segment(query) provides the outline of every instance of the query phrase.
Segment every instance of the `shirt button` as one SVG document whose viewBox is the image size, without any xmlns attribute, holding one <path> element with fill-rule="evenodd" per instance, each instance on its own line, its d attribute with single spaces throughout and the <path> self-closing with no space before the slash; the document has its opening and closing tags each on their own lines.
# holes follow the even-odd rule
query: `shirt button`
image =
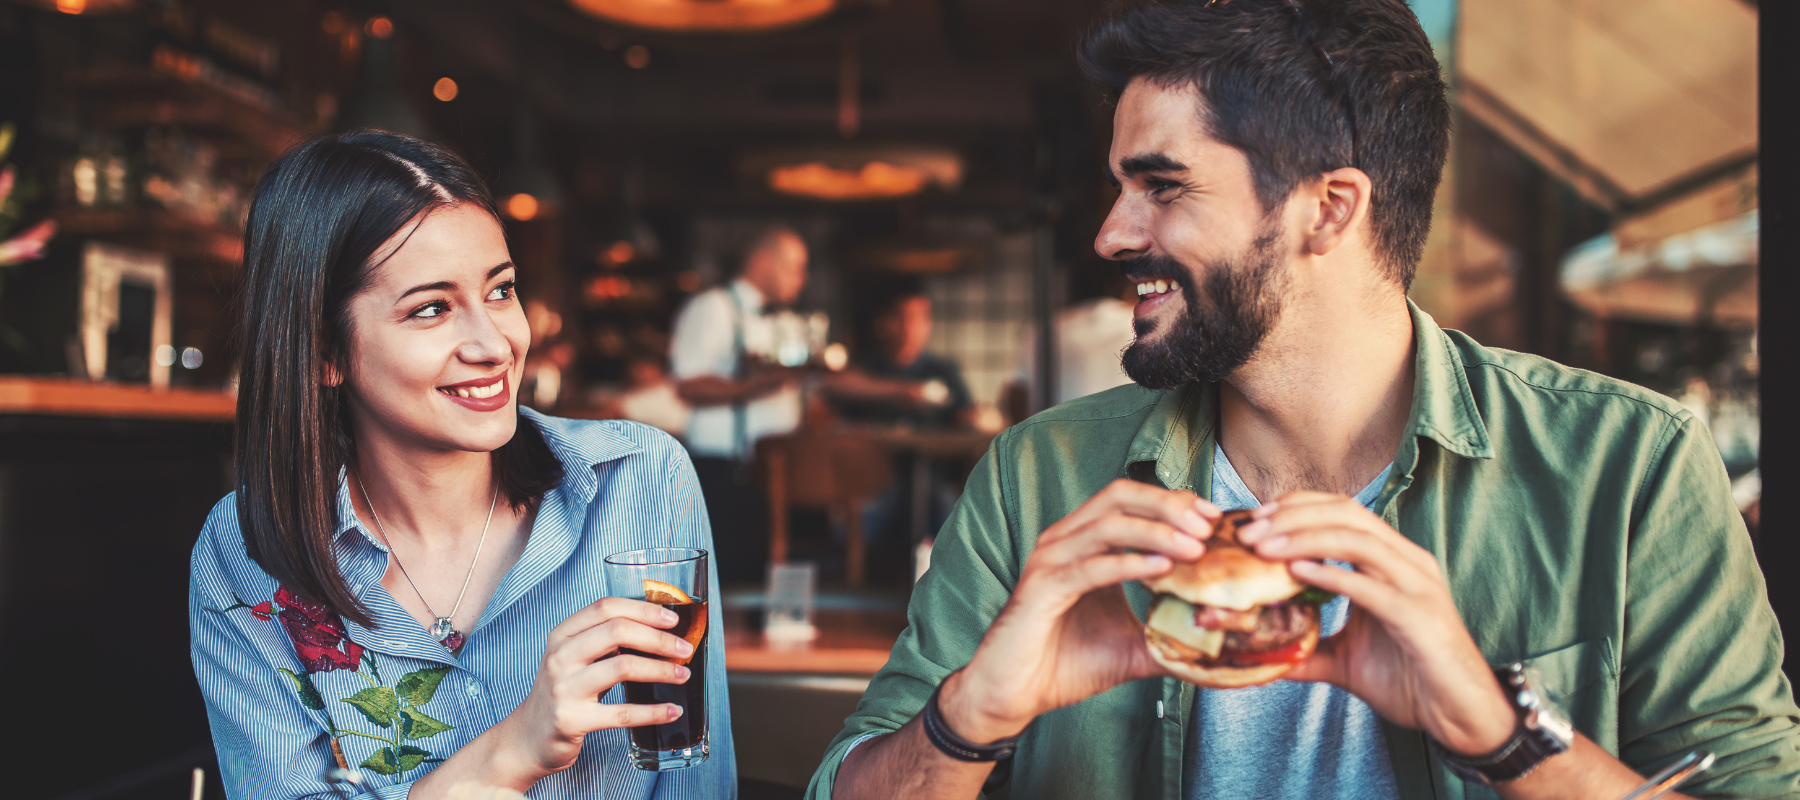
<svg viewBox="0 0 1800 800">
<path fill-rule="evenodd" d="M 479 696 L 481 689 L 478 683 L 471 682 L 468 686 L 467 689 L 468 694 L 472 697 Z"/>
<path fill-rule="evenodd" d="M 1160 719 L 1164 718 L 1165 713 L 1164 701 L 1158 700 L 1156 703 L 1156 717 Z"/>
</svg>

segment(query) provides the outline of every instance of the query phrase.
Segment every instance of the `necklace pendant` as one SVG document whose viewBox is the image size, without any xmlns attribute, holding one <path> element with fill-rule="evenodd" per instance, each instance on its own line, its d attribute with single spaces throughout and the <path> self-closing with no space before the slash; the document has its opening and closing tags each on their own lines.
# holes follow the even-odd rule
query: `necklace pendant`
<svg viewBox="0 0 1800 800">
<path fill-rule="evenodd" d="M 441 643 L 447 640 L 455 631 L 452 622 L 449 618 L 440 618 L 431 627 L 429 631 L 436 640 Z"/>
</svg>

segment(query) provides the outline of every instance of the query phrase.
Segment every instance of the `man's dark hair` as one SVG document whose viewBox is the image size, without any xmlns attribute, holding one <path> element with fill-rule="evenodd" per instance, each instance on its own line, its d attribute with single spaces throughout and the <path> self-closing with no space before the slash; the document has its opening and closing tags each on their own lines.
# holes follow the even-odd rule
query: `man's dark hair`
<svg viewBox="0 0 1800 800">
<path fill-rule="evenodd" d="M 1086 34 L 1077 53 L 1083 71 L 1117 98 L 1133 79 L 1142 77 L 1158 85 L 1193 87 L 1202 97 L 1202 124 L 1212 137 L 1247 154 L 1263 209 L 1272 212 L 1297 186 L 1325 172 L 1347 166 L 1361 169 L 1372 180 L 1370 215 L 1376 253 L 1402 287 L 1409 287 L 1430 228 L 1433 202 L 1448 149 L 1450 110 L 1440 69 L 1429 40 L 1403 0 L 1152 0 L 1120 8 Z"/>
</svg>

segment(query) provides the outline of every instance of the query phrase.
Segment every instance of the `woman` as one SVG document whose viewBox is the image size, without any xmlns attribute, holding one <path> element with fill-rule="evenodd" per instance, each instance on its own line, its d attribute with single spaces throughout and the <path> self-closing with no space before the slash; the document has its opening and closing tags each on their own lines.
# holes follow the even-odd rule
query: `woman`
<svg viewBox="0 0 1800 800">
<path fill-rule="evenodd" d="M 689 669 L 663 660 L 614 653 L 621 647 L 680 659 L 693 648 L 668 632 L 675 615 L 656 605 L 604 596 L 602 560 L 609 554 L 647 547 L 713 547 L 693 469 L 684 451 L 667 435 L 636 423 L 553 419 L 517 406 L 516 392 L 530 339 L 502 229 L 484 185 L 459 157 L 434 145 L 389 132 L 362 131 L 310 141 L 283 155 L 259 184 L 247 225 L 235 493 L 215 506 L 193 555 L 190 600 L 194 663 L 207 705 L 225 786 L 233 799 L 330 796 L 324 773 L 337 765 L 362 769 L 365 789 L 383 797 L 438 798 L 462 781 L 532 792 L 535 798 L 731 797 L 736 789 L 718 605 L 711 608 L 708 698 L 712 754 L 701 766 L 665 773 L 637 771 L 627 763 L 627 727 L 674 720 L 678 707 L 620 703 L 620 681 L 683 682 Z"/>
</svg>

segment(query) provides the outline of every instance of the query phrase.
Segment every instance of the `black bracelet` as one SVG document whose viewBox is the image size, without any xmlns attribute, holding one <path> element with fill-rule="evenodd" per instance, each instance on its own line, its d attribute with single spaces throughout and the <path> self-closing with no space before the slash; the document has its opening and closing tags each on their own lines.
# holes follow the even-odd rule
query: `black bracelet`
<svg viewBox="0 0 1800 800">
<path fill-rule="evenodd" d="M 989 744 L 977 744 L 967 741 L 953 732 L 943 718 L 938 703 L 939 689 L 934 689 L 923 710 L 921 723 L 926 735 L 933 745 L 946 755 L 963 762 L 987 763 L 1005 760 L 1012 757 L 1019 737 L 1015 736 L 1001 739 Z"/>
</svg>

